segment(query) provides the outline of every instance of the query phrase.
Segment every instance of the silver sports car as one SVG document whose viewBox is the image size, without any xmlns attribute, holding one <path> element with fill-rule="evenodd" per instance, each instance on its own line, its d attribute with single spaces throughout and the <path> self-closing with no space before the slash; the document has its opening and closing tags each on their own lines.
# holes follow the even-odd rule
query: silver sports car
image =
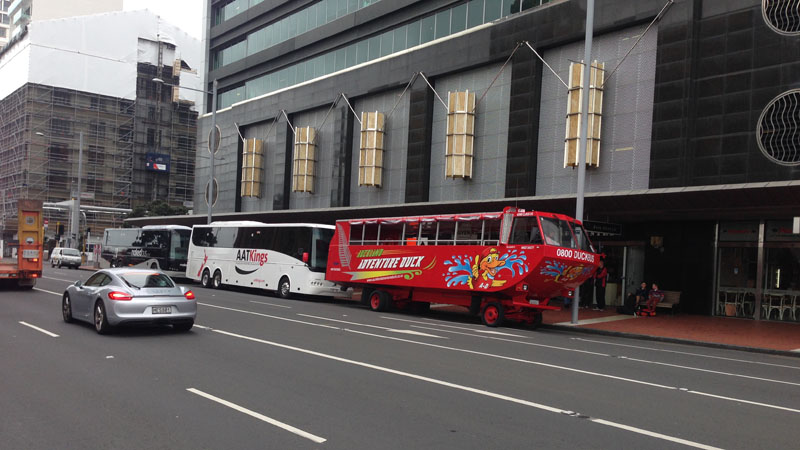
<svg viewBox="0 0 800 450">
<path fill-rule="evenodd" d="M 77 281 L 66 289 L 62 298 L 62 311 L 64 321 L 69 323 L 75 319 L 93 323 L 98 334 L 107 334 L 113 326 L 131 323 L 162 323 L 171 324 L 176 331 L 187 331 L 192 328 L 196 315 L 197 307 L 194 294 L 191 290 L 176 285 L 170 277 L 156 270 L 148 269 L 114 268 L 97 271 L 84 283 Z"/>
</svg>

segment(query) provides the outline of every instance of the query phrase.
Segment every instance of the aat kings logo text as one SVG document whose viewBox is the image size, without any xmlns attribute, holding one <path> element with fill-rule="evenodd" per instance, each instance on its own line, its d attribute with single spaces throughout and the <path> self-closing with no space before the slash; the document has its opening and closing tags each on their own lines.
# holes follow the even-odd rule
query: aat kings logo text
<svg viewBox="0 0 800 450">
<path fill-rule="evenodd" d="M 268 260 L 268 254 L 266 251 L 252 250 L 237 250 L 236 261 L 244 262 L 252 264 L 257 264 L 263 266 Z"/>
</svg>

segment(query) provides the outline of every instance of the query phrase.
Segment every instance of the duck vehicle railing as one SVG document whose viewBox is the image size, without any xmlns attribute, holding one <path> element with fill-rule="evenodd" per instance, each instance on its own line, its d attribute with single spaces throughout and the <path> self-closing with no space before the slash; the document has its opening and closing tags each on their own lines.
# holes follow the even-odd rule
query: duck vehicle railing
<svg viewBox="0 0 800 450">
<path fill-rule="evenodd" d="M 548 304 L 553 297 L 570 296 L 574 289 L 594 274 L 600 258 L 580 223 L 565 215 L 507 207 L 502 212 L 448 215 L 383 218 L 338 221 L 329 251 L 326 278 L 342 285 L 361 289 L 361 300 L 373 309 L 381 311 L 392 305 L 424 311 L 433 303 L 453 304 L 468 307 L 472 313 L 481 315 L 483 322 L 490 326 L 497 326 L 507 319 L 537 325 L 541 322 L 541 311 L 559 309 Z"/>
</svg>

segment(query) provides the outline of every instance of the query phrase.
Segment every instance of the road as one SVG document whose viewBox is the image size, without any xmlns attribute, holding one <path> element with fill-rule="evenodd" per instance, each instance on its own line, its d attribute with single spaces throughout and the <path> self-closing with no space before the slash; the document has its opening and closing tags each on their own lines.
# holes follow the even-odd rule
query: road
<svg viewBox="0 0 800 450">
<path fill-rule="evenodd" d="M 322 300 L 282 300 L 269 293 L 212 290 L 193 285 L 199 306 L 197 326 L 187 333 L 175 333 L 168 327 L 122 329 L 109 336 L 98 336 L 90 324 L 64 324 L 60 312 L 61 292 L 75 279 L 86 280 L 90 272 L 48 268 L 33 291 L 0 291 L 0 449 L 106 448 L 123 449 L 309 449 L 340 449 L 637 448 L 796 448 L 800 437 L 800 359 L 794 358 L 516 327 L 489 329 L 463 314 L 434 310 L 426 316 L 372 312 L 351 302 Z"/>
</svg>

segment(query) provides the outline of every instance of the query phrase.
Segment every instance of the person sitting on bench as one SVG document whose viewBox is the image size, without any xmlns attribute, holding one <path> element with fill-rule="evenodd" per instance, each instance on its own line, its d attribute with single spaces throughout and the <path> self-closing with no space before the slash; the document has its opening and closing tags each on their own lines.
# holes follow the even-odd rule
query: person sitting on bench
<svg viewBox="0 0 800 450">
<path fill-rule="evenodd" d="M 664 293 L 658 289 L 658 285 L 655 283 L 653 283 L 648 295 L 647 305 L 644 311 L 651 316 L 656 316 L 655 310 L 658 303 L 664 299 Z"/>
</svg>

